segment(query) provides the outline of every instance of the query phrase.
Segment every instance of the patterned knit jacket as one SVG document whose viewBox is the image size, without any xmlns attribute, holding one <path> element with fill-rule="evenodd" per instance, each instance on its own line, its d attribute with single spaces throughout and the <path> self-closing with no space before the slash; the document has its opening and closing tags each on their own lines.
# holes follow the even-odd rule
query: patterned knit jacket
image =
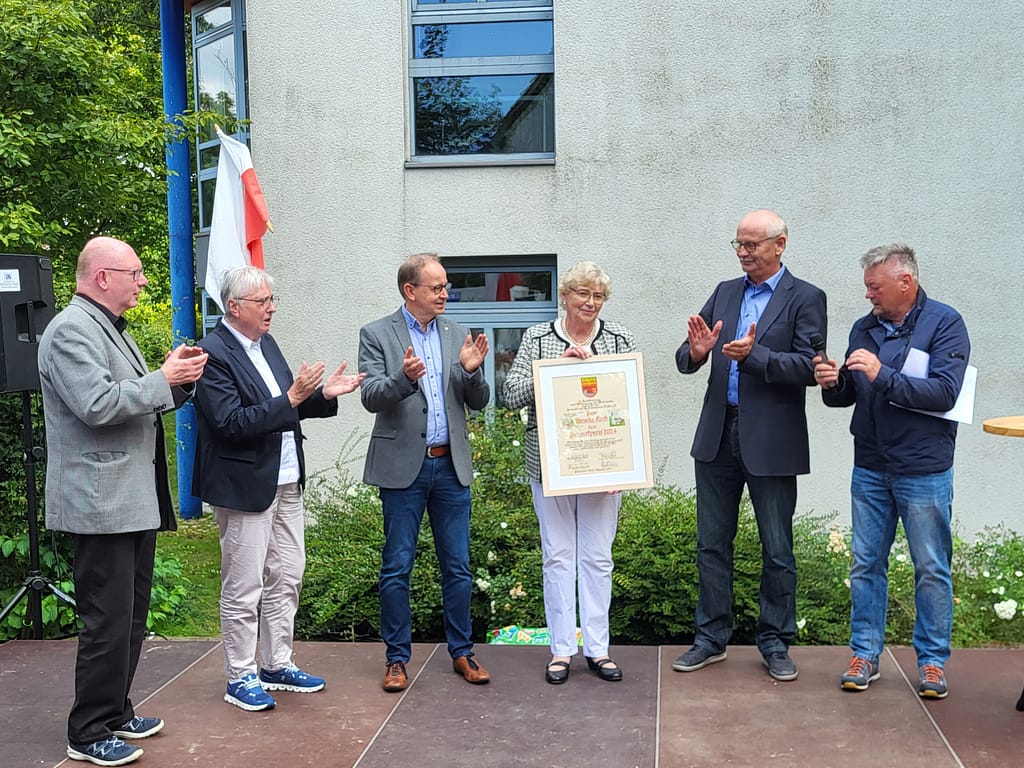
<svg viewBox="0 0 1024 768">
<path fill-rule="evenodd" d="M 526 441 L 526 467 L 529 478 L 541 483 L 541 474 L 532 364 L 535 360 L 560 358 L 569 347 L 569 342 L 562 331 L 560 319 L 531 326 L 524 334 L 514 362 L 504 381 L 502 392 L 505 403 L 511 408 L 527 408 Z M 599 320 L 599 328 L 591 344 L 591 350 L 595 355 L 620 354 L 635 352 L 633 334 L 621 324 Z"/>
</svg>

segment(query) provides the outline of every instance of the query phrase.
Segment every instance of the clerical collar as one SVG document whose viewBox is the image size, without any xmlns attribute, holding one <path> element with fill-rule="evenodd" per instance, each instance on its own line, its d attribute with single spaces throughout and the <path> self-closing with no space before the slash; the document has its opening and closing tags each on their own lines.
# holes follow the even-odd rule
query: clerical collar
<svg viewBox="0 0 1024 768">
<path fill-rule="evenodd" d="M 122 335 L 127 326 L 127 320 L 122 316 L 117 316 L 106 307 L 90 297 L 82 293 L 74 294 L 88 301 L 101 310 L 118 332 Z"/>
</svg>

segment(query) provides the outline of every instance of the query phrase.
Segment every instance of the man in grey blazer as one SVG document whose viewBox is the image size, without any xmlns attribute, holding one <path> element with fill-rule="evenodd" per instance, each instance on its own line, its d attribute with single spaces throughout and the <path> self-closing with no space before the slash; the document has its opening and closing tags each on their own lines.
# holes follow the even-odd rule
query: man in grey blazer
<svg viewBox="0 0 1024 768">
<path fill-rule="evenodd" d="M 137 305 L 141 289 L 148 283 L 137 255 L 127 243 L 107 237 L 90 239 L 77 259 L 76 296 L 49 324 L 39 340 L 38 359 L 47 441 L 46 526 L 73 534 L 75 595 L 82 626 L 78 642 L 74 703 L 68 719 L 68 757 L 101 765 L 121 765 L 138 759 L 143 750 L 122 740 L 150 737 L 164 727 L 160 718 L 136 716 L 129 694 L 146 629 L 157 530 L 177 528 L 168 483 L 161 414 L 182 405 L 202 373 L 207 357 L 201 349 L 181 345 L 169 354 L 160 369 L 149 373 L 141 352 L 125 328 L 124 311 Z"/>
<path fill-rule="evenodd" d="M 472 684 L 488 683 L 490 674 L 474 659 L 470 610 L 472 579 L 469 563 L 470 486 L 473 470 L 466 426 L 466 408 L 483 409 L 491 395 L 481 367 L 490 346 L 484 333 L 473 339 L 465 327 L 442 317 L 448 299 L 446 272 L 435 253 L 411 255 L 398 269 L 398 286 L 405 304 L 397 311 L 360 329 L 359 370 L 366 375 L 361 388 L 362 405 L 376 416 L 365 463 L 364 482 L 377 486 L 382 500 L 385 538 L 380 576 L 381 632 L 387 648 L 386 671 L 382 686 L 389 693 L 404 690 L 408 683 L 405 666 L 411 655 L 411 621 L 409 585 L 424 508 L 428 513 L 441 571 L 445 630 L 454 670 Z"/>
<path fill-rule="evenodd" d="M 749 492 L 761 538 L 763 560 L 756 641 L 770 675 L 781 682 L 795 679 L 799 671 L 787 652 L 796 632 L 796 565 L 793 553 L 792 525 L 797 493 L 796 475 L 809 473 L 809 453 L 805 406 L 806 388 L 814 384 L 812 334 L 826 335 L 826 296 L 820 289 L 793 276 L 780 260 L 789 236 L 785 222 L 773 211 L 757 210 L 743 216 L 732 244 L 746 276 L 720 283 L 699 314 L 688 318 L 688 337 L 675 353 L 680 373 L 694 373 L 711 358 L 708 386 L 691 453 L 694 458 L 697 501 L 699 594 L 695 617 L 696 635 L 693 647 L 674 661 L 673 669 L 687 673 L 724 659 L 732 631 L 733 543 L 744 484 Z"/>
</svg>

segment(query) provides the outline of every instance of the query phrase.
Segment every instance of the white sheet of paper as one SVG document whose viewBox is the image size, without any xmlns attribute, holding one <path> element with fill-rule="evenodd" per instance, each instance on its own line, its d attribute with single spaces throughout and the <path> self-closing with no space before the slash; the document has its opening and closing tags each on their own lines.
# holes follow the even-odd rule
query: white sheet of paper
<svg viewBox="0 0 1024 768">
<path fill-rule="evenodd" d="M 914 408 L 907 409 L 915 412 L 972 425 L 978 368 L 969 364 L 965 371 L 963 384 L 953 408 L 945 412 L 928 411 Z M 901 370 L 902 374 L 915 378 L 927 378 L 930 359 L 929 354 L 916 348 L 911 348 Z"/>
</svg>

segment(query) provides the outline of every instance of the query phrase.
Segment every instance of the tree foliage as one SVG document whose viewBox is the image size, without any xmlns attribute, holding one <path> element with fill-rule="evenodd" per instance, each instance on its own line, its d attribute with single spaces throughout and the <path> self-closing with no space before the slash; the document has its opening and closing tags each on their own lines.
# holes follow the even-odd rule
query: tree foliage
<svg viewBox="0 0 1024 768">
<path fill-rule="evenodd" d="M 142 257 L 148 272 L 166 274 L 166 179 L 164 149 L 168 126 L 163 113 L 157 4 L 128 0 L 105 2 L 82 0 L 0 0 L 0 124 L 0 249 L 48 256 L 53 261 L 58 304 L 63 304 L 72 289 L 75 259 L 84 242 L 93 235 L 106 234 L 130 240 Z M 167 292 L 167 280 L 154 280 L 154 290 Z"/>
</svg>

